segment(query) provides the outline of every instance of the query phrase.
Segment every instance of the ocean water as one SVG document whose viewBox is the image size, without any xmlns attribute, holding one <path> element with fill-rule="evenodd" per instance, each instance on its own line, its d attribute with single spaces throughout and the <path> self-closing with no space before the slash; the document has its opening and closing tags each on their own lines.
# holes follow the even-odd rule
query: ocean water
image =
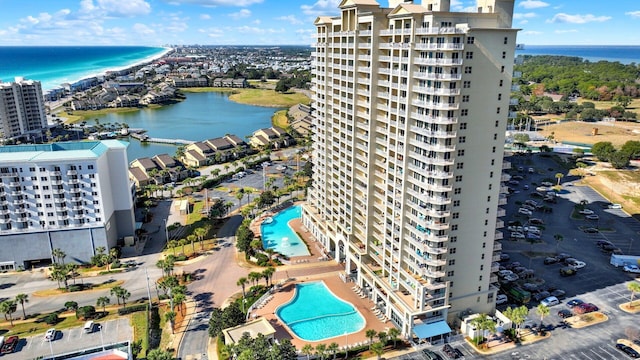
<svg viewBox="0 0 640 360">
<path fill-rule="evenodd" d="M 120 69 L 155 58 L 166 52 L 167 48 L 135 46 L 38 46 L 1 46 L 0 51 L 0 80 L 5 82 L 12 81 L 18 76 L 42 82 L 43 90 L 50 89 L 67 82 L 71 83 L 95 75 L 102 74 L 108 70 Z"/>
<path fill-rule="evenodd" d="M 640 46 L 592 46 L 594 45 L 567 46 L 529 45 L 525 44 L 524 50 L 516 50 L 516 55 L 558 55 L 565 56 L 580 57 L 591 62 L 603 61 L 618 62 L 625 64 L 629 64 L 633 62 L 640 63 Z"/>
</svg>

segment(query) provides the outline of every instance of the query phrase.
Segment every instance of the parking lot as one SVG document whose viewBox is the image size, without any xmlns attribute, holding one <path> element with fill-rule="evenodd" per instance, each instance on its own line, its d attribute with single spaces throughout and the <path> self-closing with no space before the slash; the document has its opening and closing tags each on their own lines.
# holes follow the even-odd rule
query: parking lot
<svg viewBox="0 0 640 360">
<path fill-rule="evenodd" d="M 617 306 L 630 300 L 630 293 L 625 284 L 636 277 L 609 264 L 610 254 L 602 251 L 595 243 L 599 240 L 609 240 L 626 255 L 640 255 L 640 224 L 621 209 L 610 209 L 605 198 L 590 188 L 578 184 L 579 179 L 566 176 L 561 179 L 562 189 L 558 194 L 555 203 L 531 196 L 544 180 L 556 184 L 555 173 L 567 173 L 553 159 L 530 155 L 505 159 L 512 162 L 511 174 L 523 179 L 508 185 L 513 191 L 504 207 L 508 216 L 503 218 L 505 225 L 503 229 L 502 252 L 509 255 L 509 260 L 501 263 L 501 267 L 517 261 L 525 268 L 532 269 L 535 275 L 534 279 L 516 281 L 521 287 L 527 282 L 541 285 L 541 290 L 562 289 L 566 294 L 559 304 L 550 307 L 550 315 L 545 318 L 545 324 L 560 325 L 562 320 L 557 314 L 560 309 L 568 309 L 566 302 L 575 297 L 597 305 L 609 318 L 608 322 L 580 329 L 558 327 L 551 331 L 552 335 L 549 339 L 489 356 L 479 356 L 466 342 L 459 340 L 451 344 L 461 350 L 466 359 L 487 358 L 504 360 L 525 359 L 575 359 L 598 360 L 627 358 L 615 346 L 617 339 L 628 338 L 630 333 L 640 334 L 640 323 L 635 315 L 624 313 Z M 533 243 L 525 239 L 511 240 L 507 226 L 510 221 L 518 221 L 525 225 L 530 217 L 542 220 L 540 239 Z M 565 252 L 587 265 L 577 270 L 576 276 L 560 277 L 560 269 L 567 266 L 561 263 L 545 265 L 544 258 Z M 553 208 L 551 213 L 533 210 L 530 216 L 517 212 L 529 198 Z M 598 215 L 598 220 L 588 220 L 582 215 L 574 213 L 574 207 L 586 200 L 586 207 Z M 526 305 L 530 308 L 529 323 L 540 322 L 540 318 L 535 311 L 538 301 L 532 300 Z M 426 359 L 419 351 L 396 359 Z M 507 303 L 497 307 L 502 311 L 508 306 L 520 306 L 512 298 Z M 441 346 L 429 347 L 446 359 Z M 582 230 L 589 227 L 598 228 L 599 232 L 587 233 Z M 560 242 L 555 239 L 556 234 L 563 236 Z M 528 167 L 535 169 L 529 174 Z"/>
<path fill-rule="evenodd" d="M 44 340 L 44 334 L 25 338 L 21 338 L 17 348 L 15 352 L 11 354 L 5 354 L 2 359 L 11 360 L 17 360 L 39 358 L 37 357 L 55 355 L 67 353 L 93 347 L 126 341 L 131 341 L 133 338 L 133 333 L 128 318 L 124 318 L 101 323 L 97 321 L 95 323 L 102 326 L 101 331 L 96 324 L 94 333 L 85 333 L 82 327 L 60 330 L 56 332 L 55 340 L 50 343 Z"/>
</svg>

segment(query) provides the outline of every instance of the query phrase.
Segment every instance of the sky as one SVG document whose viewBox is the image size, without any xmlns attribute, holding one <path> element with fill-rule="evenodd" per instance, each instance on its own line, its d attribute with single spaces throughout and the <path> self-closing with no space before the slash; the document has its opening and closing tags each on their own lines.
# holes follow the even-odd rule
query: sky
<svg viewBox="0 0 640 360">
<path fill-rule="evenodd" d="M 171 44 L 186 45 L 308 45 L 314 42 L 311 36 L 314 32 L 313 21 L 318 15 L 339 15 L 338 5 L 341 0 L 0 0 L 0 46 L 19 45 L 150 45 L 155 46 Z M 529 45 L 640 45 L 640 0 L 515 0 L 513 27 L 521 29 L 517 42 Z M 452 11 L 474 11 L 475 0 L 451 0 Z M 382 6 L 388 7 L 388 0 L 377 0 Z"/>
</svg>

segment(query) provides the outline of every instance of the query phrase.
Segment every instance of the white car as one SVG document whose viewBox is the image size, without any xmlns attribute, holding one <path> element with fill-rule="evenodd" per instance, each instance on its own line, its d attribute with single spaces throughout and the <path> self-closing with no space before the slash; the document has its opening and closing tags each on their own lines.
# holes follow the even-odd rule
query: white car
<svg viewBox="0 0 640 360">
<path fill-rule="evenodd" d="M 503 294 L 498 294 L 496 298 L 496 305 L 504 304 L 508 302 L 508 298 L 507 296 Z"/>
<path fill-rule="evenodd" d="M 583 209 L 579 211 L 580 214 L 585 215 L 590 215 L 594 214 L 594 211 L 593 211 L 589 209 Z"/>
<path fill-rule="evenodd" d="M 510 234 L 511 238 L 518 239 L 524 239 L 525 237 L 526 236 L 522 233 L 518 232 L 514 232 Z"/>
<path fill-rule="evenodd" d="M 513 275 L 514 273 L 510 270 L 500 270 L 498 273 L 499 276 L 504 277 L 509 275 Z"/>
<path fill-rule="evenodd" d="M 556 305 L 558 305 L 560 302 L 558 298 L 554 296 L 549 296 L 541 301 L 540 304 L 548 307 Z"/>
<path fill-rule="evenodd" d="M 570 259 L 565 260 L 565 263 L 570 267 L 574 269 L 580 269 L 585 267 L 586 265 L 586 263 L 585 262 L 570 258 Z"/>
<path fill-rule="evenodd" d="M 636 273 L 640 273 L 640 267 L 637 266 L 639 265 L 629 264 L 625 264 L 623 269 L 625 272 Z"/>
<path fill-rule="evenodd" d="M 525 204 L 532 206 L 534 206 L 534 207 L 538 205 L 536 201 L 530 199 L 525 201 Z"/>
<path fill-rule="evenodd" d="M 535 171 L 535 169 L 530 167 L 529 169 L 528 167 L 528 172 L 530 173 L 534 173 Z"/>
<path fill-rule="evenodd" d="M 521 226 L 515 226 L 511 225 L 513 226 L 508 226 L 508 230 L 510 231 L 517 232 L 523 232 L 524 230 L 525 229 Z"/>
<path fill-rule="evenodd" d="M 55 328 L 51 328 L 46 331 L 44 338 L 45 341 L 51 341 L 55 340 L 56 333 L 56 329 Z"/>
<path fill-rule="evenodd" d="M 609 209 L 622 209 L 622 205 L 620 204 L 611 204 L 607 207 L 609 207 Z"/>
<path fill-rule="evenodd" d="M 544 186 L 550 187 L 554 185 L 553 183 L 549 182 L 541 182 L 541 185 Z"/>
<path fill-rule="evenodd" d="M 587 215 L 586 214 L 585 219 L 592 220 L 599 220 L 599 216 L 595 214 L 589 214 L 591 215 Z"/>
<path fill-rule="evenodd" d="M 518 210 L 518 214 L 520 214 L 530 216 L 533 214 L 531 210 L 524 208 L 519 208 Z"/>
<path fill-rule="evenodd" d="M 519 276 L 515 274 L 511 274 L 504 277 L 505 282 L 506 281 L 511 282 L 519 280 Z"/>
</svg>

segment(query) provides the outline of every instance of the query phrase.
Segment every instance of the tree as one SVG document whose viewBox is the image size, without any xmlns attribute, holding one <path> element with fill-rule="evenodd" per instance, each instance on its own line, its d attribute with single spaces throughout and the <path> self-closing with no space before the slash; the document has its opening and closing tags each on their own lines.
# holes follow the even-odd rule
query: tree
<svg viewBox="0 0 640 360">
<path fill-rule="evenodd" d="M 169 311 L 165 313 L 165 321 L 169 321 L 173 335 L 175 328 L 175 322 L 174 324 L 177 315 L 176 312 L 172 311 Z"/>
<path fill-rule="evenodd" d="M 476 328 L 480 332 L 480 336 L 476 337 L 476 346 L 479 345 L 479 341 L 484 341 L 485 337 L 485 331 L 495 332 L 496 324 L 487 314 L 481 314 L 472 320 L 471 320 L 470 324 Z"/>
<path fill-rule="evenodd" d="M 60 249 L 58 248 L 54 249 L 53 248 L 52 255 L 54 259 L 54 263 L 64 265 L 64 258 L 66 257 L 66 253 Z"/>
<path fill-rule="evenodd" d="M 192 246 L 192 253 L 195 254 L 195 242 L 197 238 L 198 237 L 194 234 L 191 234 L 187 236 L 187 240 Z"/>
<path fill-rule="evenodd" d="M 301 350 L 303 354 L 304 354 L 307 356 L 307 360 L 310 360 L 310 357 L 313 353 L 314 349 L 310 344 L 305 344 L 302 348 Z"/>
<path fill-rule="evenodd" d="M 548 316 L 550 312 L 550 311 L 549 307 L 543 304 L 539 304 L 536 309 L 536 313 L 541 316 L 541 322 L 540 320 L 541 325 L 542 325 L 544 317 Z"/>
<path fill-rule="evenodd" d="M 524 305 L 517 308 L 510 307 L 505 310 L 504 315 L 516 325 L 516 337 L 519 337 L 519 333 L 520 325 L 522 325 L 526 319 L 529 309 Z"/>
<path fill-rule="evenodd" d="M 396 348 L 396 345 L 400 332 L 397 328 L 393 327 L 388 330 L 388 334 L 393 343 L 394 348 Z"/>
<path fill-rule="evenodd" d="M 193 233 L 197 238 L 200 243 L 202 251 L 204 248 L 204 246 L 203 241 L 208 232 L 204 227 L 200 227 L 195 229 L 194 229 Z"/>
<path fill-rule="evenodd" d="M 222 318 L 223 312 L 220 308 L 216 308 L 214 307 L 212 311 L 211 316 L 209 322 L 209 327 L 208 331 L 210 337 L 218 336 L 225 327 L 224 326 Z"/>
<path fill-rule="evenodd" d="M 236 192 L 235 196 L 238 200 L 239 201 L 238 206 L 239 209 L 241 206 L 241 202 L 245 195 L 243 189 L 241 189 L 237 192 Z"/>
<path fill-rule="evenodd" d="M 180 309 L 180 313 L 183 314 L 182 304 L 184 303 L 186 299 L 186 295 L 183 293 L 177 292 L 179 293 L 177 293 L 173 295 L 173 301 L 174 307 L 178 307 Z"/>
<path fill-rule="evenodd" d="M 559 187 L 561 179 L 565 176 L 561 173 L 557 173 L 556 172 L 555 177 L 557 180 L 557 184 Z"/>
<path fill-rule="evenodd" d="M 622 151 L 615 151 L 609 155 L 609 160 L 612 166 L 616 169 L 621 169 L 626 167 L 629 166 L 630 162 L 630 155 Z"/>
<path fill-rule="evenodd" d="M 326 355 L 327 347 L 327 345 L 325 344 L 319 344 L 315 347 L 316 353 L 320 358 L 322 360 L 324 360 Z"/>
<path fill-rule="evenodd" d="M 174 356 L 171 352 L 160 349 L 153 349 L 147 353 L 147 355 L 146 359 L 149 360 L 174 360 Z"/>
<path fill-rule="evenodd" d="M 4 313 L 5 319 L 10 321 L 10 325 L 13 326 L 13 319 L 12 315 L 17 309 L 17 305 L 15 301 L 11 300 L 6 300 L 0 303 L 0 312 Z"/>
<path fill-rule="evenodd" d="M 98 297 L 96 301 L 96 306 L 101 307 L 103 308 L 103 312 L 107 313 L 106 312 L 106 307 L 110 302 L 110 298 L 106 296 L 100 296 L 102 297 Z"/>
<path fill-rule="evenodd" d="M 247 283 L 247 278 L 243 277 L 242 277 L 238 279 L 236 284 L 242 288 L 242 297 L 243 313 L 244 311 L 244 301 L 246 297 L 245 286 Z"/>
<path fill-rule="evenodd" d="M 29 302 L 28 295 L 23 293 L 21 293 L 16 295 L 15 300 L 16 303 L 20 303 L 23 313 L 23 319 L 25 319 L 27 318 L 25 310 L 24 304 Z"/>
<path fill-rule="evenodd" d="M 267 282 L 267 286 L 269 286 L 269 283 L 273 284 L 272 282 L 272 278 L 274 274 L 276 271 L 274 267 L 268 266 L 263 272 L 263 274 L 268 281 Z"/>
<path fill-rule="evenodd" d="M 554 238 L 556 241 L 556 252 L 557 254 L 558 250 L 560 244 L 563 240 L 563 235 L 559 234 L 554 234 Z"/>
<path fill-rule="evenodd" d="M 634 281 L 627 284 L 627 289 L 632 292 L 631 293 L 630 303 L 630 307 L 635 307 L 635 304 L 634 306 L 633 301 L 635 294 L 635 293 L 640 292 L 640 283 Z"/>
<path fill-rule="evenodd" d="M 367 331 L 366 329 L 365 335 L 369 340 L 369 347 L 371 347 L 371 345 L 373 342 L 373 338 L 377 335 L 377 331 L 373 329 L 368 329 Z"/>
<path fill-rule="evenodd" d="M 95 317 L 96 311 L 94 306 L 88 305 L 89 306 L 85 306 L 79 307 L 76 311 L 76 318 L 86 320 Z"/>
<path fill-rule="evenodd" d="M 381 360 L 381 356 L 384 352 L 384 346 L 382 342 L 376 342 L 370 346 L 370 350 L 377 356 L 377 360 Z"/>
<path fill-rule="evenodd" d="M 77 310 L 78 306 L 78 303 L 74 301 L 69 301 L 65 302 L 64 306 L 67 311 L 73 310 L 73 311 Z"/>
<path fill-rule="evenodd" d="M 513 137 L 514 141 L 520 143 L 525 144 L 530 141 L 530 138 L 528 134 L 524 133 L 520 133 L 513 135 Z"/>
<path fill-rule="evenodd" d="M 382 331 L 377 334 L 377 337 L 380 343 L 381 343 L 384 345 L 386 344 L 388 339 L 388 335 L 386 332 Z"/>
<path fill-rule="evenodd" d="M 592 147 L 591 151 L 593 155 L 597 157 L 600 161 L 609 161 L 609 158 L 612 153 L 615 152 L 615 149 L 611 142 L 596 142 Z"/>
<path fill-rule="evenodd" d="M 248 279 L 253 283 L 251 284 L 257 285 L 258 281 L 262 278 L 262 274 L 259 272 L 250 272 L 248 275 Z"/>
<path fill-rule="evenodd" d="M 327 351 L 328 351 L 333 355 L 333 359 L 335 360 L 337 352 L 339 349 L 339 344 L 335 342 L 331 342 L 327 347 Z"/>
<path fill-rule="evenodd" d="M 636 141 L 630 140 L 623 144 L 620 150 L 622 152 L 628 155 L 629 157 L 634 159 L 640 157 L 640 141 Z"/>
</svg>

